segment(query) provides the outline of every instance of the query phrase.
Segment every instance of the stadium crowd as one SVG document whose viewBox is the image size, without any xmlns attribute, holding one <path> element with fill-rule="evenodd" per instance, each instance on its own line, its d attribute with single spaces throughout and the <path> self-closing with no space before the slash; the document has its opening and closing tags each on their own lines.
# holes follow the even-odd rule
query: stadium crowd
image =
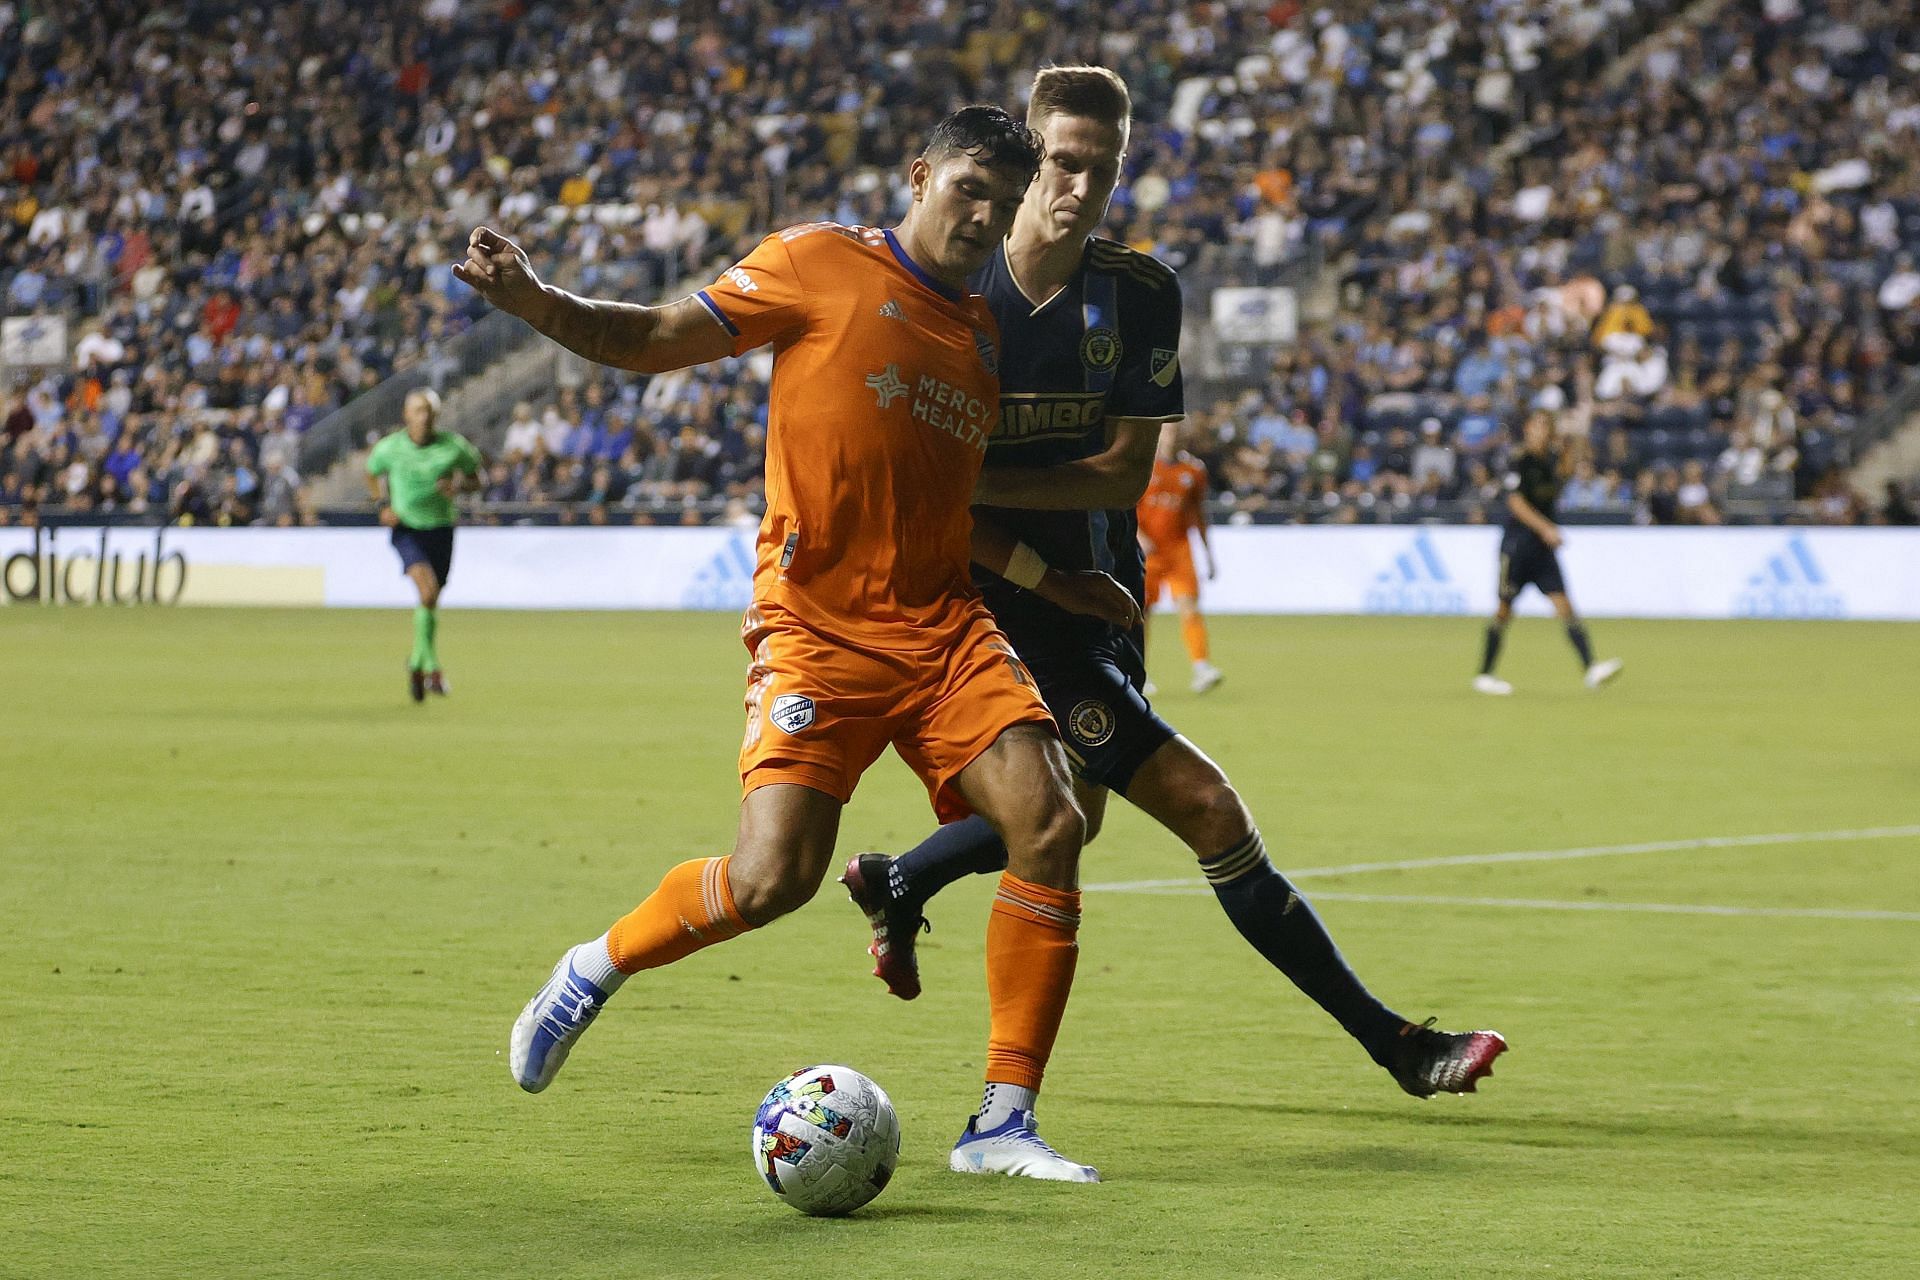
<svg viewBox="0 0 1920 1280">
<path fill-rule="evenodd" d="M 8 315 L 65 315 L 76 334 L 65 364 L 17 380 L 0 435 L 0 518 L 46 506 L 206 523 L 296 523 L 317 518 L 298 464 L 301 434 L 345 400 L 398 370 L 450 376 L 450 350 L 481 310 L 446 270 L 473 224 L 498 222 L 566 283 L 654 293 L 739 252 L 766 228 L 813 217 L 886 224 L 903 206 L 899 161 L 955 99 L 1015 102 L 1040 61 L 1101 60 L 1133 84 L 1137 124 L 1110 231 L 1205 280 L 1271 280 L 1309 244 L 1353 259 L 1338 317 L 1277 358 L 1270 375 L 1195 408 L 1192 440 L 1238 511 L 1365 519 L 1369 506 L 1484 505 L 1524 414 L 1549 412 L 1582 456 L 1567 507 L 1708 521 L 1730 493 L 1831 490 L 1852 423 L 1920 353 L 1920 223 L 1911 24 L 1879 0 L 1739 5 L 1706 31 L 1678 27 L 1619 84 L 1603 78 L 1627 36 L 1672 18 L 1671 0 L 1373 6 L 1137 0 L 1059 17 L 1009 0 L 870 6 L 767 0 L 689 12 L 672 3 L 369 0 L 286 7 L 220 0 L 114 0 L 52 13 L 0 1 L 0 288 Z M 482 508 L 536 503 L 594 519 L 754 503 L 765 423 L 765 365 L 751 361 L 650 382 L 600 371 L 502 423 L 462 424 L 493 456 Z M 1494 146 L 1518 128 L 1529 143 L 1511 163 Z"/>
</svg>

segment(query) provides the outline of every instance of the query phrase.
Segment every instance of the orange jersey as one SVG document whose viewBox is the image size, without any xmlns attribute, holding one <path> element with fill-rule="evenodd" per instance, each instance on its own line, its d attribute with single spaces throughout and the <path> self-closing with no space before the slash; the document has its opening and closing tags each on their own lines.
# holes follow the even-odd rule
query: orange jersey
<svg viewBox="0 0 1920 1280">
<path fill-rule="evenodd" d="M 998 330 L 984 298 L 946 288 L 913 264 L 889 231 L 816 223 L 777 232 L 698 296 L 732 335 L 736 355 L 771 342 L 775 350 L 766 459 L 766 510 L 758 540 L 754 595 L 759 610 L 789 612 L 826 635 L 880 649 L 932 649 L 951 645 L 970 623 L 969 605 L 978 598 L 969 576 L 972 492 L 998 412 Z"/>
<path fill-rule="evenodd" d="M 1189 531 L 1202 525 L 1202 507 L 1207 491 L 1207 474 L 1204 466 L 1184 456 L 1171 462 L 1156 458 L 1150 483 L 1138 506 L 1137 517 L 1141 533 L 1157 548 L 1186 547 Z"/>
</svg>

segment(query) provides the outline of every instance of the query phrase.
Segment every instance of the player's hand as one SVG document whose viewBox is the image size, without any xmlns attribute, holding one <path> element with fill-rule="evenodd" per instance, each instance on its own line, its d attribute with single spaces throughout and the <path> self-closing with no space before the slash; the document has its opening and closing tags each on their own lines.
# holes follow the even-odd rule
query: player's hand
<svg viewBox="0 0 1920 1280">
<path fill-rule="evenodd" d="M 1542 538 L 1548 548 L 1552 550 L 1558 550 L 1564 543 L 1564 537 L 1559 527 L 1550 527 Z"/>
<path fill-rule="evenodd" d="M 390 506 L 382 506 L 378 513 L 378 518 L 381 525 L 388 527 L 397 527 L 399 522 L 397 515 Z"/>
<path fill-rule="evenodd" d="M 476 290 L 492 306 L 523 319 L 530 319 L 544 298 L 544 287 L 533 270 L 526 254 L 516 243 L 487 227 L 477 227 L 470 234 L 465 260 L 451 268 L 456 277 Z"/>
<path fill-rule="evenodd" d="M 1050 569 L 1035 593 L 1068 612 L 1095 617 L 1115 627 L 1130 629 L 1140 622 L 1141 614 L 1137 601 L 1118 581 L 1108 574 L 1097 571 L 1063 571 Z"/>
<path fill-rule="evenodd" d="M 436 490 L 443 496 L 451 500 L 459 496 L 460 488 L 453 476 L 449 474 L 441 477 L 435 483 Z"/>
</svg>

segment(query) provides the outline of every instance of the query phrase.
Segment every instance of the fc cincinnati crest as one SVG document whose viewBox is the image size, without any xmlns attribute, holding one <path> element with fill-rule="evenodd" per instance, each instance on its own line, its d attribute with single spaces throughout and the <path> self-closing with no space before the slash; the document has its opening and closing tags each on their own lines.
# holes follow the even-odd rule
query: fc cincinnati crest
<svg viewBox="0 0 1920 1280">
<path fill-rule="evenodd" d="M 811 698 L 795 694 L 785 694 L 775 698 L 769 717 L 776 726 L 789 735 L 796 734 L 813 724 L 815 716 L 815 704 Z"/>
<path fill-rule="evenodd" d="M 1067 727 L 1072 737 L 1084 745 L 1090 747 L 1098 747 L 1110 739 L 1115 731 L 1116 719 L 1111 709 L 1104 703 L 1096 699 L 1086 699 L 1074 706 L 1068 717 Z"/>
<path fill-rule="evenodd" d="M 974 339 L 977 352 L 983 366 L 989 374 L 998 376 L 998 361 L 996 345 L 985 332 L 974 330 Z"/>
<path fill-rule="evenodd" d="M 1118 333 L 1113 329 L 1103 325 L 1087 331 L 1080 345 L 1080 356 L 1086 367 L 1099 373 L 1113 368 L 1121 358 L 1122 348 Z"/>
</svg>

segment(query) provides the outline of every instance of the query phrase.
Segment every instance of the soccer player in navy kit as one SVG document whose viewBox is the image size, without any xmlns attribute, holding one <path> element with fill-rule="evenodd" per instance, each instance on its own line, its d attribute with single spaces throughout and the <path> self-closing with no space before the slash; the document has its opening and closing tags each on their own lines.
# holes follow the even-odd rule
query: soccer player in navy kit
<svg viewBox="0 0 1920 1280">
<path fill-rule="evenodd" d="M 1617 677 L 1623 665 L 1620 659 L 1594 660 L 1586 628 L 1573 609 L 1556 552 L 1563 540 L 1554 518 L 1559 494 L 1564 484 L 1560 452 L 1553 447 L 1551 418 L 1535 413 L 1524 425 L 1522 448 L 1514 457 L 1504 483 L 1506 494 L 1496 613 L 1486 632 L 1481 670 L 1472 683 L 1476 692 L 1496 696 L 1512 695 L 1512 685 L 1493 674 L 1516 597 L 1531 584 L 1551 602 L 1581 663 L 1586 687 L 1597 688 Z"/>
<path fill-rule="evenodd" d="M 1271 865 L 1251 816 L 1220 768 L 1154 713 L 1141 692 L 1145 679 L 1139 614 L 1123 627 L 1062 611 L 1030 590 L 1047 570 L 1105 571 L 1144 601 L 1144 568 L 1133 511 L 1148 483 L 1162 425 L 1184 416 L 1179 356 L 1181 290 L 1169 267 L 1124 245 L 1094 236 L 1118 179 L 1130 124 L 1130 99 L 1122 79 L 1102 67 L 1048 67 L 1035 77 L 1027 118 L 1046 143 L 1046 156 L 1009 235 L 971 284 L 988 299 L 1001 329 L 1001 414 L 976 491 L 978 522 L 1019 539 L 1002 576 L 975 569 L 986 600 L 1051 708 L 1072 764 L 1090 841 L 1103 818 L 1107 791 L 1117 791 L 1188 844 L 1227 915 L 1252 946 L 1334 1017 L 1408 1093 L 1469 1092 L 1507 1045 L 1495 1031 L 1448 1033 L 1408 1021 L 1377 1000 L 1350 970 L 1306 899 Z M 843 880 L 873 926 L 876 972 L 896 996 L 913 999 L 920 989 L 914 943 L 926 901 L 952 880 L 1005 866 L 1005 848 L 989 823 L 976 818 L 949 824 L 898 859 L 871 852 L 850 860 Z"/>
</svg>

